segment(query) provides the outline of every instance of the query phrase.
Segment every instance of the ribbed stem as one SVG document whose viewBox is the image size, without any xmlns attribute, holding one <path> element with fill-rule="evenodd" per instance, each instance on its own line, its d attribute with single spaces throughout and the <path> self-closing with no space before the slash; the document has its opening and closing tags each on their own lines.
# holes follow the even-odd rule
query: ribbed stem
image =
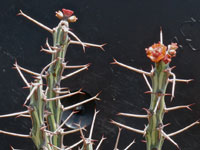
<svg viewBox="0 0 200 150">
<path fill-rule="evenodd" d="M 42 150 L 46 148 L 48 148 L 48 150 L 51 150 L 51 148 L 49 144 L 48 138 L 46 133 L 44 130 L 45 125 L 44 122 L 44 115 L 45 103 L 43 99 L 42 88 L 42 80 L 36 80 L 35 83 L 39 85 L 34 85 L 37 86 L 38 86 L 31 97 L 30 101 L 30 105 L 28 106 L 31 117 L 32 122 L 31 137 L 36 146 L 38 150 Z M 30 90 L 32 89 L 31 87 Z"/>
<path fill-rule="evenodd" d="M 48 87 L 47 98 L 53 98 L 57 96 L 59 96 L 59 94 L 55 92 L 54 88 L 60 88 L 60 83 L 62 75 L 64 68 L 63 64 L 65 59 L 65 55 L 69 44 L 69 38 L 67 33 L 64 29 L 68 28 L 68 22 L 64 20 L 62 20 L 59 24 L 54 30 L 53 35 L 53 47 L 56 48 L 57 53 L 52 54 L 52 60 L 53 62 L 56 58 L 57 60 L 57 61 L 49 67 L 47 74 L 47 85 Z M 58 128 L 61 122 L 62 110 L 62 105 L 59 99 L 55 101 L 51 101 L 47 103 L 47 110 L 52 114 L 47 117 L 48 125 L 48 129 L 53 132 Z M 59 134 L 58 135 L 54 135 L 52 138 L 52 143 L 53 145 L 61 148 L 62 146 L 63 135 Z"/>
<path fill-rule="evenodd" d="M 147 128 L 146 135 L 145 137 L 147 142 L 147 150 L 161 150 L 164 140 L 164 139 L 160 131 L 162 130 L 164 113 L 165 103 L 165 98 L 166 90 L 168 82 L 169 72 L 169 66 L 162 61 L 159 61 L 161 62 L 155 64 L 155 67 L 153 72 L 151 76 L 152 82 L 152 87 L 151 102 L 149 110 L 151 113 L 149 117 L 149 124 Z"/>
</svg>

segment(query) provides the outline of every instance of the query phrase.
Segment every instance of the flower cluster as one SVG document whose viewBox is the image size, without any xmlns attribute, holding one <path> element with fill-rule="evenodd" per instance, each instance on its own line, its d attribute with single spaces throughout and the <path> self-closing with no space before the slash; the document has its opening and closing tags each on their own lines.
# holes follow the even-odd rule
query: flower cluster
<svg viewBox="0 0 200 150">
<path fill-rule="evenodd" d="M 159 43 L 154 44 L 148 48 L 144 49 L 146 50 L 147 57 L 151 59 L 151 61 L 155 62 L 156 63 L 160 62 L 161 60 L 166 64 L 170 62 L 171 62 L 171 58 L 176 56 L 176 49 L 178 48 L 177 43 L 170 43 L 172 44 L 168 45 L 168 48 L 164 45 L 159 42 Z"/>
<path fill-rule="evenodd" d="M 63 19 L 67 19 L 69 23 L 70 22 L 76 22 L 78 18 L 74 15 L 73 16 L 74 12 L 72 10 L 66 9 L 63 8 L 61 12 L 60 10 L 56 12 L 56 17 L 62 20 Z"/>
</svg>

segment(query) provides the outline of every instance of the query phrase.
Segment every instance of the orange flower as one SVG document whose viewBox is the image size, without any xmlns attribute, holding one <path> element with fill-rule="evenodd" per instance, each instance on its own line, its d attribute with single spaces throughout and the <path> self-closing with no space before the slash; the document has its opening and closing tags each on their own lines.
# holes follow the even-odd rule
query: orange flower
<svg viewBox="0 0 200 150">
<path fill-rule="evenodd" d="M 165 57 L 167 48 L 165 45 L 158 43 L 156 44 L 155 44 L 150 47 L 145 49 L 146 51 L 147 57 L 149 57 L 152 61 L 157 63 L 158 62 L 160 61 Z"/>
<path fill-rule="evenodd" d="M 171 62 L 171 58 L 172 56 L 168 54 L 167 53 L 163 59 L 163 62 L 166 64 Z"/>
<path fill-rule="evenodd" d="M 172 56 L 170 57 L 175 57 L 176 56 L 176 52 L 177 48 L 178 48 L 177 43 L 170 43 L 172 44 L 168 46 L 168 54 Z"/>
</svg>

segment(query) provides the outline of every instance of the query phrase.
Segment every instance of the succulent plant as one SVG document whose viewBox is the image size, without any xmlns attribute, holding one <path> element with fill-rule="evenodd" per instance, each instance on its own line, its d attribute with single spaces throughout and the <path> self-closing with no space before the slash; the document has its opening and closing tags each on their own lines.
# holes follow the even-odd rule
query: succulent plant
<svg viewBox="0 0 200 150">
<path fill-rule="evenodd" d="M 84 94 L 81 89 L 72 93 L 68 88 L 61 87 L 61 81 L 70 77 L 82 71 L 87 70 L 90 64 L 75 66 L 69 66 L 66 61 L 65 56 L 66 58 L 67 49 L 70 44 L 77 44 L 82 46 L 85 52 L 85 47 L 95 47 L 103 49 L 104 44 L 100 45 L 82 42 L 69 28 L 69 23 L 77 21 L 77 17 L 73 15 L 73 11 L 66 9 L 62 9 L 62 11 L 56 12 L 56 17 L 60 19 L 58 26 L 52 29 L 46 26 L 27 15 L 20 10 L 20 13 L 17 15 L 23 16 L 34 23 L 51 33 L 53 37 L 53 44 L 51 47 L 49 43 L 47 38 L 46 43 L 46 48 L 42 47 L 41 51 L 45 52 L 51 55 L 51 60 L 49 64 L 44 67 L 40 73 L 37 73 L 24 68 L 20 66 L 15 62 L 14 66 L 22 78 L 30 92 L 25 101 L 24 106 L 27 110 L 10 114 L 4 115 L 0 115 L 0 118 L 17 116 L 20 117 L 29 117 L 32 122 L 32 128 L 29 134 L 26 135 L 4 131 L 0 130 L 0 133 L 21 137 L 28 138 L 32 138 L 35 145 L 38 150 L 55 150 L 60 149 L 65 150 L 69 150 L 75 147 L 81 143 L 83 143 L 82 150 L 93 150 L 92 137 L 93 129 L 96 116 L 97 112 L 95 111 L 91 128 L 90 135 L 88 138 L 85 138 L 83 134 L 84 127 L 78 124 L 77 128 L 66 132 L 63 126 L 70 118 L 72 116 L 79 111 L 77 108 L 88 102 L 96 100 L 100 100 L 98 97 L 99 93 L 93 97 L 72 105 L 64 107 L 61 103 L 61 99 L 72 96 L 76 94 Z M 66 134 L 70 134 L 79 131 L 81 132 L 82 139 L 76 143 L 70 146 L 63 146 L 63 139 Z M 23 71 L 30 74 L 34 76 L 34 82 L 29 83 L 21 71 Z M 61 118 L 64 111 L 70 110 L 71 109 L 73 110 L 69 116 L 62 122 Z M 67 75 L 63 75 L 64 69 L 72 69 L 70 68 L 79 69 Z M 106 138 L 102 138 L 101 143 Z M 71 40 L 72 36 L 75 40 Z"/>
<path fill-rule="evenodd" d="M 146 92 L 151 95 L 151 100 L 150 104 L 149 109 L 145 109 L 147 114 L 143 115 L 136 114 L 122 113 L 117 114 L 128 117 L 145 118 L 148 120 L 148 125 L 145 126 L 144 130 L 137 129 L 133 128 L 112 120 L 111 122 L 116 125 L 122 128 L 125 128 L 134 132 L 141 134 L 145 137 L 146 147 L 147 150 L 161 150 L 165 139 L 169 140 L 172 143 L 179 149 L 178 144 L 171 137 L 174 136 L 182 132 L 195 125 L 200 124 L 200 122 L 196 121 L 186 127 L 175 132 L 169 134 L 165 133 L 164 128 L 169 124 L 164 124 L 163 120 L 165 113 L 170 111 L 184 108 L 189 109 L 191 105 L 186 105 L 178 106 L 167 108 L 165 102 L 165 96 L 171 96 L 171 101 L 173 100 L 175 91 L 175 86 L 176 82 L 184 82 L 188 83 L 192 80 L 177 79 L 175 74 L 171 71 L 174 67 L 169 66 L 172 58 L 176 56 L 176 51 L 178 47 L 176 43 L 172 43 L 166 47 L 163 43 L 162 31 L 160 31 L 160 40 L 158 43 L 154 44 L 148 48 L 145 49 L 147 56 L 151 61 L 155 63 L 155 65 L 150 72 L 148 72 L 126 65 L 114 59 L 114 62 L 111 64 L 116 64 L 123 67 L 136 72 L 142 74 L 145 80 L 150 91 Z M 172 89 L 171 93 L 166 93 L 166 88 L 167 90 L 168 83 L 172 83 Z M 151 85 L 149 82 L 147 77 L 151 78 Z"/>
</svg>

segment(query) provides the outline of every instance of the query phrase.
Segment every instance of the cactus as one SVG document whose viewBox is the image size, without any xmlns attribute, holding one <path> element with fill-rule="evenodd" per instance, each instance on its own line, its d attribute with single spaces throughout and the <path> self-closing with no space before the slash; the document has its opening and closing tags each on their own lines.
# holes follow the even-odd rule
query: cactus
<svg viewBox="0 0 200 150">
<path fill-rule="evenodd" d="M 118 115 L 126 116 L 129 117 L 144 118 L 148 119 L 148 125 L 142 130 L 136 129 L 120 123 L 113 120 L 110 122 L 120 127 L 125 128 L 134 132 L 141 134 L 145 136 L 146 144 L 146 150 L 161 150 L 163 143 L 165 139 L 169 140 L 172 143 L 179 149 L 180 149 L 178 145 L 171 137 L 176 135 L 186 130 L 191 127 L 200 123 L 199 121 L 195 121 L 195 122 L 189 125 L 184 128 L 172 133 L 168 134 L 164 133 L 164 129 L 168 124 L 165 125 L 163 122 L 164 116 L 165 113 L 170 111 L 185 108 L 190 109 L 191 105 L 187 105 L 177 106 L 171 108 L 167 108 L 165 104 L 165 96 L 171 96 L 171 101 L 174 99 L 175 85 L 176 82 L 184 82 L 189 83 L 191 80 L 176 79 L 176 75 L 172 72 L 173 66 L 171 69 L 169 65 L 171 61 L 172 57 L 176 57 L 176 51 L 178 47 L 176 43 L 172 43 L 167 47 L 163 44 L 162 29 L 160 32 L 160 42 L 151 46 L 151 47 L 145 49 L 147 56 L 151 61 L 155 63 L 155 67 L 152 68 L 151 72 L 148 72 L 138 69 L 132 67 L 119 62 L 115 58 L 113 63 L 126 68 L 133 71 L 137 72 L 143 75 L 146 82 L 150 90 L 151 91 L 145 92 L 151 94 L 151 100 L 149 109 L 144 109 L 147 113 L 146 115 L 142 115 L 125 113 L 119 113 Z M 172 83 L 172 90 L 170 94 L 166 93 L 166 90 L 168 83 Z M 151 86 L 147 78 L 147 76 L 151 79 L 152 83 Z"/>
<path fill-rule="evenodd" d="M 24 105 L 28 110 L 20 112 L 4 115 L 0 115 L 0 118 L 7 117 L 17 116 L 22 117 L 27 117 L 31 118 L 32 123 L 32 127 L 31 131 L 29 135 L 18 134 L 0 130 L 0 133 L 21 137 L 27 138 L 31 138 L 35 145 L 38 150 L 55 150 L 60 149 L 64 150 L 69 150 L 73 148 L 83 142 L 82 150 L 93 150 L 92 139 L 91 141 L 92 136 L 93 128 L 97 112 L 95 112 L 89 138 L 84 138 L 82 130 L 85 128 L 79 125 L 80 128 L 69 131 L 64 131 L 63 125 L 69 120 L 71 116 L 77 112 L 75 108 L 84 104 L 85 103 L 96 100 L 100 100 L 98 97 L 99 93 L 91 98 L 87 99 L 83 101 L 70 106 L 64 107 L 61 103 L 61 99 L 77 94 L 84 94 L 81 89 L 75 92 L 70 92 L 69 89 L 60 86 L 61 81 L 74 75 L 80 72 L 88 69 L 89 64 L 76 66 L 68 66 L 65 59 L 68 46 L 71 44 L 77 44 L 82 45 L 84 52 L 86 47 L 92 46 L 103 49 L 104 44 L 100 45 L 82 42 L 69 28 L 69 23 L 76 22 L 77 18 L 73 15 L 73 11 L 66 9 L 62 9 L 62 11 L 56 12 L 56 17 L 60 19 L 58 26 L 52 29 L 44 25 L 32 18 L 27 15 L 20 10 L 20 13 L 17 15 L 23 16 L 41 27 L 49 32 L 53 35 L 53 46 L 49 46 L 48 40 L 46 40 L 46 45 L 47 49 L 42 47 L 41 51 L 44 51 L 52 56 L 51 61 L 48 65 L 44 67 L 40 73 L 33 72 L 20 66 L 15 62 L 14 66 L 22 78 L 30 92 L 25 101 Z M 65 147 L 63 144 L 63 139 L 64 135 L 71 133 L 77 132 L 79 130 L 83 138 L 78 142 L 71 146 Z M 61 122 L 61 117 L 63 112 L 70 109 L 75 109 L 68 117 L 65 121 Z M 22 71 L 30 74 L 34 76 L 34 82 L 29 83 L 23 75 Z M 64 69 L 77 68 L 80 70 L 78 70 L 66 75 L 63 75 Z M 98 146 L 99 147 L 105 138 L 103 138 Z M 77 40 L 73 40 L 69 37 L 71 36 Z"/>
</svg>

